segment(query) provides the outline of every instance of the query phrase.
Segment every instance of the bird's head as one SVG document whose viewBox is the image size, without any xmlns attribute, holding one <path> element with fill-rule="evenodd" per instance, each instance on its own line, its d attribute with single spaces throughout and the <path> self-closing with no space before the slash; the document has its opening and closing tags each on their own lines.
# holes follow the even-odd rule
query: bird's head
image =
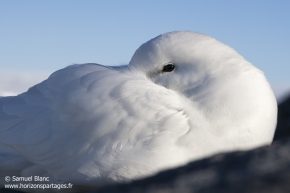
<svg viewBox="0 0 290 193">
<path fill-rule="evenodd" d="M 133 56 L 129 64 L 130 68 L 143 75 L 155 84 L 160 85 L 190 99 L 192 105 L 183 105 L 195 110 L 197 109 L 212 125 L 211 132 L 216 134 L 220 133 L 224 134 L 219 139 L 230 139 L 234 142 L 223 140 L 224 145 L 238 141 L 250 141 L 241 145 L 241 148 L 247 148 L 271 143 L 276 123 L 277 110 L 276 101 L 273 92 L 270 87 L 262 72 L 247 61 L 233 49 L 228 46 L 209 36 L 195 32 L 185 31 L 179 31 L 177 32 L 172 32 L 161 35 L 145 43 L 139 47 Z M 236 146 L 232 145 L 233 149 L 239 147 L 240 143 Z M 195 116 L 190 119 L 195 121 Z"/>
<path fill-rule="evenodd" d="M 168 89 L 177 91 L 189 97 L 190 97 L 199 91 L 201 87 L 209 83 L 214 79 L 221 77 L 226 78 L 228 71 L 232 70 L 233 74 L 239 70 L 236 64 L 242 61 L 246 61 L 235 50 L 211 37 L 199 33 L 187 31 L 179 31 L 177 32 L 172 32 L 161 35 L 145 43 L 139 47 L 133 56 L 129 64 L 129 67 L 134 69 L 144 75 L 156 84 L 163 86 Z M 251 65 L 247 63 L 242 67 L 246 68 Z"/>
</svg>

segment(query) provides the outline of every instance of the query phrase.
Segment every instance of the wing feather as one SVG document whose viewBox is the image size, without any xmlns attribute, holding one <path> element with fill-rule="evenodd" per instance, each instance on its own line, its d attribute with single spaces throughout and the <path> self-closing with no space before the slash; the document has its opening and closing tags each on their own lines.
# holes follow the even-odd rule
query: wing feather
<svg viewBox="0 0 290 193">
<path fill-rule="evenodd" d="M 150 152 L 163 142 L 157 137 L 161 135 L 176 135 L 176 128 L 180 130 L 188 128 L 187 118 L 179 113 L 182 107 L 179 101 L 179 96 L 174 92 L 153 83 L 146 78 L 132 72 L 128 67 L 118 68 L 110 68 L 95 64 L 87 64 L 83 65 L 74 65 L 55 72 L 46 80 L 31 88 L 27 92 L 15 97 L 4 97 L 0 99 L 0 165 L 5 166 L 7 160 L 21 170 L 17 163 L 25 161 L 21 166 L 23 171 L 34 171 L 38 168 L 44 169 L 57 179 L 67 180 L 86 183 L 92 178 L 97 181 L 118 180 L 118 175 L 124 175 L 123 168 L 131 164 L 140 166 L 150 159 Z M 91 170 L 85 169 L 87 164 L 92 165 Z M 37 166 L 32 170 L 26 169 L 32 165 Z M 139 155 L 139 160 L 132 161 Z M 20 152 L 16 157 L 14 151 Z M 18 157 L 19 161 L 11 161 Z M 133 175 L 139 176 L 140 171 Z M 184 119 L 179 124 L 178 119 Z M 6 154 L 13 157 L 9 159 Z M 141 166 L 144 170 L 149 168 Z M 163 151 L 165 155 L 169 151 Z"/>
</svg>

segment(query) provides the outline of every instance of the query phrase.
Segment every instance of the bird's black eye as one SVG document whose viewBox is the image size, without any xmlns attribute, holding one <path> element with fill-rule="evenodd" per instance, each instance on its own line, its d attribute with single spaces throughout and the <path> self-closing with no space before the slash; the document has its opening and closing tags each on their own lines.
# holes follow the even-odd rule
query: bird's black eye
<svg viewBox="0 0 290 193">
<path fill-rule="evenodd" d="M 163 68 L 162 71 L 163 72 L 170 72 L 174 70 L 175 68 L 175 66 L 171 63 L 166 64 Z"/>
</svg>

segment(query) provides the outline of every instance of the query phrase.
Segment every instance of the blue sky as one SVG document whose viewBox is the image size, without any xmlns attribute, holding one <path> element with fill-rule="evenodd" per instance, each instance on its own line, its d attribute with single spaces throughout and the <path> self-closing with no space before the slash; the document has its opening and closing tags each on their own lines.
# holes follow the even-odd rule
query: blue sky
<svg viewBox="0 0 290 193">
<path fill-rule="evenodd" d="M 156 36 L 163 33 L 176 30 L 189 30 L 201 32 L 210 35 L 234 48 L 249 61 L 264 72 L 276 93 L 283 93 L 290 88 L 290 1 L 284 0 L 273 1 L 267 0 L 245 0 L 241 1 L 223 0 L 218 1 L 212 0 L 194 1 L 174 0 L 170 1 L 160 0 L 135 1 L 131 0 L 118 1 L 82 0 L 29 0 L 25 1 L 15 0 L 0 0 L 0 91 L 8 88 L 13 90 L 8 92 L 14 93 L 13 89 L 22 84 L 23 89 L 31 84 L 36 83 L 54 71 L 74 63 L 82 63 L 93 62 L 105 65 L 118 65 L 128 63 L 135 50 L 143 43 Z"/>
</svg>

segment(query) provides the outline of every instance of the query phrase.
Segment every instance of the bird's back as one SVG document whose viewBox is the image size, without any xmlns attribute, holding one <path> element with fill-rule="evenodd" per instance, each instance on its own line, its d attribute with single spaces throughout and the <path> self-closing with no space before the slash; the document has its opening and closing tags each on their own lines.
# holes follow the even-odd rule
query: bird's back
<svg viewBox="0 0 290 193">
<path fill-rule="evenodd" d="M 30 88 L 27 92 L 14 97 L 4 97 L 0 99 L 0 175 L 31 176 L 37 175 L 50 177 L 52 183 L 68 181 L 74 183 L 85 184 L 98 183 L 103 184 L 113 181 L 125 181 L 133 178 L 137 178 L 157 170 L 156 168 L 164 168 L 180 163 L 183 155 L 167 162 L 161 161 L 172 157 L 168 153 L 174 150 L 176 141 L 179 135 L 186 133 L 189 129 L 186 116 L 182 113 L 182 107 L 176 94 L 169 90 L 148 81 L 143 77 L 133 73 L 125 68 L 110 68 L 94 64 L 85 64 L 87 65 L 72 66 L 56 72 L 43 82 Z M 167 146 L 163 145 L 165 139 L 170 139 Z M 152 162 L 151 167 L 146 162 Z M 155 154 L 158 158 L 151 156 Z"/>
</svg>

